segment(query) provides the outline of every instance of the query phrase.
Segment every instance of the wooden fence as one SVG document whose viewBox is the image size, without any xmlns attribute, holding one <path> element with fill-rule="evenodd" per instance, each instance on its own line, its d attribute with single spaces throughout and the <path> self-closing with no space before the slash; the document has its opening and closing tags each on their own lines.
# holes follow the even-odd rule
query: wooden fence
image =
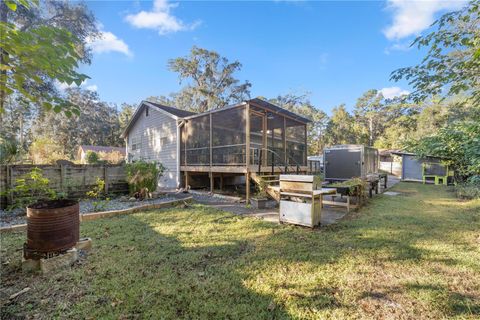
<svg viewBox="0 0 480 320">
<path fill-rule="evenodd" d="M 128 187 L 124 165 L 79 165 L 73 164 L 71 165 L 16 165 L 0 166 L 0 193 L 14 187 L 17 179 L 23 175 L 28 173 L 35 167 L 40 168 L 43 172 L 43 176 L 49 179 L 49 187 L 58 192 L 67 192 L 69 197 L 76 198 L 80 198 L 85 197 L 85 193 L 93 188 L 96 184 L 97 177 L 105 181 L 105 190 L 107 193 L 120 194 L 128 193 Z M 4 207 L 12 202 L 14 198 L 2 196 L 0 200 L 0 207 Z"/>
</svg>

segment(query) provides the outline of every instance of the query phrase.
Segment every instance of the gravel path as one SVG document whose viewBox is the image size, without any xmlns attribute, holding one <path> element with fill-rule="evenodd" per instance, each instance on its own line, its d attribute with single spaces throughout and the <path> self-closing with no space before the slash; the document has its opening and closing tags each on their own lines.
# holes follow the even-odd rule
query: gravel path
<svg viewBox="0 0 480 320">
<path fill-rule="evenodd" d="M 144 205 L 160 203 L 183 198 L 188 196 L 188 194 L 172 194 L 174 193 L 161 196 L 159 198 L 140 201 L 128 201 L 128 198 L 123 197 L 112 199 L 106 203 L 103 207 L 98 209 L 97 211 L 106 211 L 121 210 Z M 26 223 L 26 214 L 24 210 L 20 209 L 16 209 L 11 211 L 0 210 L 0 227 L 6 227 Z M 79 200 L 80 208 L 80 214 L 83 214 L 95 212 L 94 205 L 92 200 Z"/>
</svg>

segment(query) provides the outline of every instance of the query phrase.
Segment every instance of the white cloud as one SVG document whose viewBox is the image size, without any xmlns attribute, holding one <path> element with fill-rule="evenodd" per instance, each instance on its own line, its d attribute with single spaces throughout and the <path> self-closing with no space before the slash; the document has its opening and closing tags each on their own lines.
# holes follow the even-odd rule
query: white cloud
<svg viewBox="0 0 480 320">
<path fill-rule="evenodd" d="M 95 38 L 88 38 L 87 41 L 88 45 L 92 48 L 93 52 L 97 53 L 116 52 L 122 53 L 129 57 L 133 56 L 133 55 L 128 46 L 123 40 L 119 38 L 111 32 L 105 31 L 101 31 L 99 37 Z"/>
<path fill-rule="evenodd" d="M 198 21 L 192 24 L 186 24 L 175 16 L 171 14 L 171 9 L 177 7 L 179 4 L 172 4 L 165 0 L 155 0 L 151 11 L 141 11 L 136 14 L 126 15 L 125 20 L 133 26 L 137 28 L 143 28 L 157 30 L 160 35 L 163 35 L 175 32 L 195 29 L 200 23 Z"/>
<path fill-rule="evenodd" d="M 399 87 L 393 86 L 395 87 L 391 87 L 381 88 L 383 89 L 379 90 L 379 93 L 381 93 L 385 99 L 392 99 L 396 97 L 402 96 L 410 94 L 410 92 L 406 90 L 403 90 Z"/>
<path fill-rule="evenodd" d="M 393 20 L 392 24 L 382 31 L 389 40 L 399 40 L 413 35 L 417 35 L 430 26 L 435 20 L 435 14 L 444 10 L 453 10 L 460 9 L 468 1 L 464 0 L 388 0 L 387 9 L 393 11 Z"/>
<path fill-rule="evenodd" d="M 86 90 L 95 91 L 99 90 L 98 89 L 98 86 L 94 84 L 95 85 L 90 85 L 85 87 Z"/>
<path fill-rule="evenodd" d="M 88 85 L 88 80 L 84 80 L 81 84 L 82 85 L 78 86 L 74 83 L 73 83 L 69 85 L 66 83 L 61 82 L 57 81 L 55 83 L 56 87 L 61 91 L 65 91 L 67 89 L 71 88 L 75 88 L 79 87 L 85 89 L 85 90 L 96 91 L 98 90 L 98 86 L 94 84 Z"/>
</svg>

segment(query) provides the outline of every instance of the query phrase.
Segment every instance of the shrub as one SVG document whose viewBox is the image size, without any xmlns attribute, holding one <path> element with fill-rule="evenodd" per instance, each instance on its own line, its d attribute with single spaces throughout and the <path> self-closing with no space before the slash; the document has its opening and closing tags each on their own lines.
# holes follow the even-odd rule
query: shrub
<svg viewBox="0 0 480 320">
<path fill-rule="evenodd" d="M 2 194 L 12 196 L 14 202 L 8 207 L 8 211 L 15 208 L 23 208 L 36 202 L 43 199 L 47 199 L 51 200 L 56 198 L 57 196 L 54 190 L 49 187 L 49 179 L 43 176 L 43 171 L 39 168 L 34 168 L 28 173 L 23 175 L 15 180 L 15 187 L 10 189 Z"/>
<path fill-rule="evenodd" d="M 125 157 L 124 155 L 117 151 L 112 151 L 114 152 L 101 152 L 99 153 L 99 157 L 103 160 L 108 163 L 115 164 L 122 163 L 120 162 L 124 161 Z"/>
<path fill-rule="evenodd" d="M 47 138 L 37 138 L 31 145 L 28 152 L 30 157 L 34 164 L 55 164 L 57 160 L 65 159 L 69 158 L 64 154 L 62 146 L 51 139 Z"/>
<path fill-rule="evenodd" d="M 90 150 L 88 151 L 87 151 L 85 159 L 88 164 L 97 164 L 99 161 L 99 155 L 95 152 Z"/>
<path fill-rule="evenodd" d="M 458 197 L 468 199 L 473 199 L 480 198 L 480 175 L 474 175 L 469 178 L 464 182 L 456 186 L 456 192 Z"/>
<path fill-rule="evenodd" d="M 105 188 L 105 182 L 103 179 L 97 178 L 96 180 L 96 184 L 91 190 L 86 193 L 86 196 L 92 199 L 93 210 L 96 212 L 105 210 L 110 200 L 110 199 L 106 197 Z"/>
<path fill-rule="evenodd" d="M 2 165 L 15 163 L 16 161 L 19 157 L 21 153 L 20 147 L 19 147 L 18 143 L 14 140 L 10 140 L 0 139 L 0 164 L 3 164 Z"/>
<path fill-rule="evenodd" d="M 163 173 L 164 169 L 163 165 L 155 162 L 147 162 L 142 160 L 127 164 L 126 165 L 127 181 L 129 185 L 129 189 L 132 194 L 139 191 L 144 188 L 147 188 L 149 192 L 155 191 L 157 187 L 158 179 Z"/>
</svg>

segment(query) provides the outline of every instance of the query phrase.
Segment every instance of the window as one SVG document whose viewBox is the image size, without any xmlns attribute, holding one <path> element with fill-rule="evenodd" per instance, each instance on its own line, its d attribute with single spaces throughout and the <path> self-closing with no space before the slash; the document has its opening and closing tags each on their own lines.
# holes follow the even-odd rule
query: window
<svg viewBox="0 0 480 320">
<path fill-rule="evenodd" d="M 149 115 L 149 108 L 147 105 L 145 113 L 146 117 L 150 116 Z"/>
<path fill-rule="evenodd" d="M 160 147 L 161 147 L 165 146 L 168 142 L 168 137 L 166 136 L 164 136 L 160 138 Z"/>
<path fill-rule="evenodd" d="M 131 142 L 131 150 L 134 151 L 140 149 L 141 145 L 140 139 L 138 137 L 134 136 L 135 137 L 131 137 L 130 144 Z"/>
</svg>

